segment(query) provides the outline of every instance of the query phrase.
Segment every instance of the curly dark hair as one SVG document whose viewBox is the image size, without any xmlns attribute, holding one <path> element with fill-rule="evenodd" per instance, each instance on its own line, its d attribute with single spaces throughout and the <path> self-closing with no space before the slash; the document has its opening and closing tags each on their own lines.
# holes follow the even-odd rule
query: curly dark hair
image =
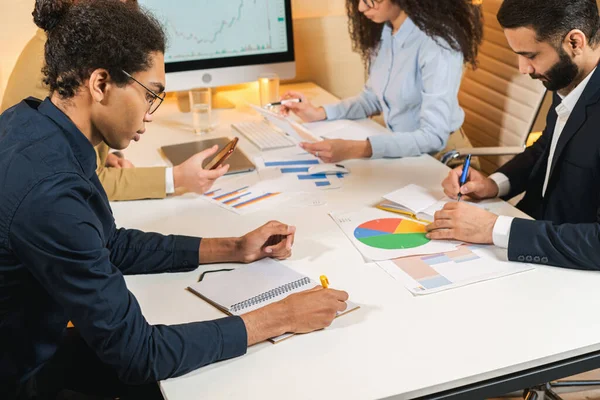
<svg viewBox="0 0 600 400">
<path fill-rule="evenodd" d="M 102 68 L 106 69 L 115 83 L 121 87 L 131 82 L 122 70 L 131 74 L 151 68 L 151 53 L 156 52 L 165 53 L 166 36 L 159 22 L 147 12 L 139 8 L 136 1 L 123 2 L 118 0 L 36 0 L 33 15 L 35 24 L 46 31 L 47 37 L 45 48 L 44 83 L 49 86 L 51 93 L 56 92 L 63 98 L 71 98 L 95 69 Z"/>
<path fill-rule="evenodd" d="M 393 4 L 397 5 L 406 13 L 419 29 L 429 36 L 435 39 L 442 38 L 454 51 L 460 51 L 463 55 L 465 63 L 469 63 L 475 68 L 477 64 L 478 49 L 483 39 L 483 19 L 481 6 L 473 5 L 471 0 L 390 0 Z M 349 19 L 349 31 L 353 44 L 353 50 L 360 54 L 364 63 L 368 65 L 372 57 L 378 53 L 383 24 L 373 22 L 364 16 L 359 10 L 359 3 L 364 0 L 346 0 L 346 7 Z M 374 0 L 378 2 L 382 0 Z"/>
</svg>

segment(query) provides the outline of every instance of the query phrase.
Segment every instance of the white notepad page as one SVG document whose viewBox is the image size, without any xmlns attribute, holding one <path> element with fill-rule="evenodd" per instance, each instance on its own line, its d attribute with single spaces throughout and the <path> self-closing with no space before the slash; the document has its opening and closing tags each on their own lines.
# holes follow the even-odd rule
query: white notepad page
<svg viewBox="0 0 600 400">
<path fill-rule="evenodd" d="M 224 310 L 234 315 L 241 315 L 282 299 L 294 293 L 304 291 L 318 285 L 309 278 L 295 271 L 272 259 L 267 258 L 248 265 L 241 266 L 232 271 L 225 271 L 206 274 L 203 280 L 190 286 L 190 290 L 218 306 Z"/>
<path fill-rule="evenodd" d="M 383 196 L 383 198 L 393 202 L 407 210 L 416 214 L 426 211 L 435 204 L 438 203 L 441 198 L 431 191 L 418 185 L 410 184 L 409 185 Z"/>
<path fill-rule="evenodd" d="M 206 274 L 203 280 L 190 286 L 189 290 L 224 311 L 232 315 L 241 315 L 265 306 L 283 299 L 291 294 L 311 289 L 319 285 L 314 281 L 273 259 L 264 259 L 247 265 L 241 266 L 232 271 L 225 271 Z M 337 313 L 337 316 L 343 315 L 360 307 L 348 300 L 346 310 Z M 290 332 L 270 339 L 274 344 L 293 335 Z"/>
</svg>

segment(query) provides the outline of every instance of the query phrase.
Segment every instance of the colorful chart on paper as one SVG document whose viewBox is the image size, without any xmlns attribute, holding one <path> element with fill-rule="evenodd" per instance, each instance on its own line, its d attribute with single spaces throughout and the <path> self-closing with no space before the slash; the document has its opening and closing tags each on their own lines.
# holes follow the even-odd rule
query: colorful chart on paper
<svg viewBox="0 0 600 400">
<path fill-rule="evenodd" d="M 532 269 L 531 265 L 507 262 L 506 257 L 506 251 L 493 246 L 461 245 L 456 250 L 437 254 L 406 257 L 377 263 L 381 267 L 396 279 L 404 283 L 405 287 L 414 294 L 426 294 L 433 293 L 448 289 L 514 274 Z"/>
<path fill-rule="evenodd" d="M 339 187 L 339 179 L 344 179 L 344 174 L 340 173 L 336 174 L 335 177 L 329 176 L 323 173 L 315 174 L 309 174 L 309 167 L 320 164 L 320 160 L 313 158 L 307 159 L 303 157 L 295 160 L 283 160 L 263 161 L 266 168 L 276 167 L 284 175 L 294 175 L 298 181 L 306 183 L 320 189 L 327 189 Z"/>
<path fill-rule="evenodd" d="M 329 213 L 333 219 L 352 243 L 368 261 L 381 261 L 418 255 L 435 254 L 455 250 L 460 243 L 453 241 L 428 240 L 426 236 L 426 225 L 410 219 L 403 218 L 395 214 L 372 207 L 366 207 L 356 211 Z"/>
<path fill-rule="evenodd" d="M 419 283 L 423 290 L 437 288 L 444 286 L 453 284 L 453 277 L 448 274 L 443 275 L 440 271 L 435 269 L 435 265 L 451 263 L 447 265 L 454 265 L 480 259 L 479 255 L 475 254 L 470 246 L 461 246 L 455 251 L 444 253 L 431 255 L 410 257 L 394 260 L 393 261 L 397 266 L 413 279 Z"/>
<path fill-rule="evenodd" d="M 222 207 L 239 214 L 243 214 L 253 212 L 272 204 L 277 200 L 283 197 L 281 192 L 260 190 L 255 185 L 251 186 L 239 186 L 235 185 L 226 185 L 219 187 L 214 187 L 211 191 L 204 194 L 205 198 L 217 204 Z"/>
<path fill-rule="evenodd" d="M 418 247 L 426 244 L 430 241 L 426 237 L 426 232 L 425 225 L 407 219 L 393 218 L 387 218 L 373 220 L 363 223 L 354 230 L 354 237 L 362 243 L 371 247 L 388 250 L 407 249 Z"/>
</svg>

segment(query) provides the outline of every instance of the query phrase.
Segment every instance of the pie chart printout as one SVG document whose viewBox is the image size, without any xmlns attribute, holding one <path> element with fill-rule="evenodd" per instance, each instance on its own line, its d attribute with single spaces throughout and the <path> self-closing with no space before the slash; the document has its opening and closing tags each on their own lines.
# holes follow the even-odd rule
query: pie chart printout
<svg viewBox="0 0 600 400">
<path fill-rule="evenodd" d="M 373 220 L 363 223 L 355 229 L 354 234 L 355 238 L 364 244 L 371 247 L 389 250 L 408 249 L 418 247 L 427 244 L 430 240 L 426 238 L 426 232 L 425 225 L 410 220 L 398 218 L 386 218 Z"/>
</svg>

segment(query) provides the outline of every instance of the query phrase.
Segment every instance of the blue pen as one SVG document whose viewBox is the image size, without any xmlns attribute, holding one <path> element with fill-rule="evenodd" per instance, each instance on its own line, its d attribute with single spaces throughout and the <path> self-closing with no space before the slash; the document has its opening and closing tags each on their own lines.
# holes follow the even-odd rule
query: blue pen
<svg viewBox="0 0 600 400">
<path fill-rule="evenodd" d="M 461 187 L 467 182 L 468 172 L 470 166 L 471 158 L 471 154 L 469 154 L 466 158 L 464 163 L 463 168 L 462 174 L 459 181 L 460 187 Z M 460 201 L 462 194 L 459 190 L 458 197 L 458 201 Z"/>
</svg>

